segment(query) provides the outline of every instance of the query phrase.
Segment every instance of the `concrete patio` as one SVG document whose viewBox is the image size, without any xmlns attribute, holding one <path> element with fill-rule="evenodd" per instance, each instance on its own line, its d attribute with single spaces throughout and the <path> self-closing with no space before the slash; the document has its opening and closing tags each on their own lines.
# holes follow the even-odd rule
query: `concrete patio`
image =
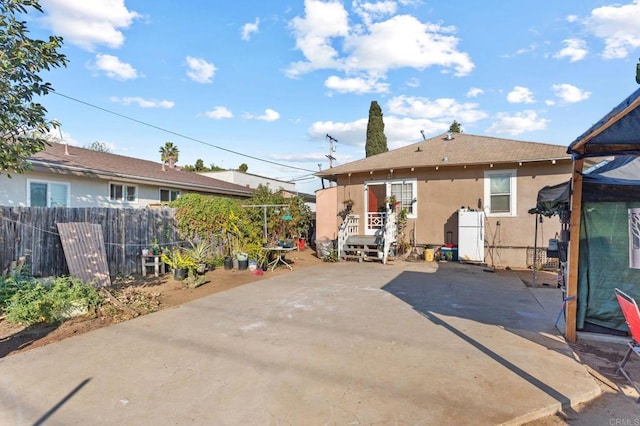
<svg viewBox="0 0 640 426">
<path fill-rule="evenodd" d="M 527 288 L 519 279 L 484 271 L 481 267 L 455 263 L 399 262 L 389 265 L 350 262 L 317 266 L 260 281 L 163 311 L 0 360 L 0 424 L 225 424 L 447 424 L 520 424 L 595 398 L 601 390 L 579 362 L 554 326 L 562 302 L 558 288 Z"/>
</svg>

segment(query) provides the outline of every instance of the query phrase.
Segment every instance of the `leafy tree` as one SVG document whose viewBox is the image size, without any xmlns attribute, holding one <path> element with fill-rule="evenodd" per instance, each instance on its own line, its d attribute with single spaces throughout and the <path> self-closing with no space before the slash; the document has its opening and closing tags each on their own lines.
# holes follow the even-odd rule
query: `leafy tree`
<svg viewBox="0 0 640 426">
<path fill-rule="evenodd" d="M 248 169 L 248 165 L 246 163 L 242 163 L 239 167 L 238 170 L 243 173 L 246 173 Z"/>
<path fill-rule="evenodd" d="M 57 127 L 58 123 L 46 119 L 46 107 L 33 100 L 34 96 L 43 96 L 54 90 L 50 83 L 44 82 L 38 74 L 42 71 L 67 65 L 66 56 L 58 52 L 62 45 L 62 37 L 50 36 L 48 41 L 29 38 L 26 22 L 19 20 L 17 15 L 26 14 L 32 9 L 43 12 L 38 0 L 1 0 L 0 8 L 0 137 L 3 141 L 0 153 L 0 173 L 7 171 L 24 172 L 28 165 L 26 161 L 29 157 L 45 148 L 45 140 L 42 135 L 47 134 L 51 128 Z"/>
<path fill-rule="evenodd" d="M 226 170 L 211 163 L 210 167 L 205 167 L 202 159 L 197 159 L 195 165 L 188 165 L 182 166 L 182 171 L 199 172 L 221 171 Z"/>
<path fill-rule="evenodd" d="M 202 159 L 197 159 L 195 165 L 194 165 L 196 173 L 197 172 L 205 171 L 206 167 L 205 169 L 204 163 Z"/>
<path fill-rule="evenodd" d="M 448 131 L 452 133 L 461 133 L 461 124 L 454 120 L 450 126 L 449 130 Z"/>
<path fill-rule="evenodd" d="M 171 166 L 178 161 L 179 155 L 179 151 L 178 147 L 171 142 L 167 141 L 169 142 L 165 142 L 165 145 L 161 147 L 159 151 L 161 155 L 161 159 L 163 163 L 167 163 Z"/>
<path fill-rule="evenodd" d="M 111 152 L 111 150 L 107 144 L 108 143 L 97 141 L 94 142 L 88 145 L 85 145 L 85 148 L 100 152 L 109 153 Z"/>
<path fill-rule="evenodd" d="M 369 111 L 369 118 L 367 128 L 365 152 L 367 157 L 388 151 L 387 140 L 384 131 L 383 113 L 377 102 L 372 100 Z"/>
</svg>

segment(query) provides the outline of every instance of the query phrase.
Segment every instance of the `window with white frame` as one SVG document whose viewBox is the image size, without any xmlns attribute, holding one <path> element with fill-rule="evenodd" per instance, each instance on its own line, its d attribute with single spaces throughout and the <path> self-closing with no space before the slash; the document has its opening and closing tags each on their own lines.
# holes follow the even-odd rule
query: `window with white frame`
<svg viewBox="0 0 640 426">
<path fill-rule="evenodd" d="M 484 191 L 485 205 L 488 210 L 486 214 L 496 216 L 516 216 L 516 170 L 502 170 L 498 171 L 486 171 L 484 174 Z"/>
<path fill-rule="evenodd" d="M 69 187 L 70 187 L 69 183 L 42 181 L 28 180 L 28 205 L 32 207 L 69 207 L 70 203 Z"/>
<path fill-rule="evenodd" d="M 181 191 L 180 190 L 172 189 L 160 189 L 160 202 L 170 202 L 175 200 L 180 197 L 181 193 Z"/>
<path fill-rule="evenodd" d="M 115 183 L 110 183 L 110 201 L 127 202 L 133 202 L 137 201 L 137 187 L 132 185 L 119 184 Z"/>
<path fill-rule="evenodd" d="M 399 206 L 400 210 L 406 209 L 409 217 L 415 217 L 417 214 L 417 181 L 413 180 L 407 180 L 403 181 L 395 181 L 390 183 L 388 189 L 389 196 L 395 197 L 396 201 L 400 203 Z"/>
</svg>

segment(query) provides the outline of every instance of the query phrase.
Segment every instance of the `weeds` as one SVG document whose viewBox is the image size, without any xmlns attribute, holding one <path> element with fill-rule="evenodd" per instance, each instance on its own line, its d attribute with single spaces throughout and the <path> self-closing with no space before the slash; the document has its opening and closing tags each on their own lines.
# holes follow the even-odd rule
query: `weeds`
<svg viewBox="0 0 640 426">
<path fill-rule="evenodd" d="M 16 284 L 3 285 L 6 297 L 9 291 L 16 290 L 12 295 L 3 301 L 2 308 L 6 315 L 6 320 L 11 323 L 17 323 L 28 325 L 42 322 L 51 323 L 62 321 L 72 316 L 74 312 L 85 312 L 99 306 L 102 301 L 102 297 L 94 286 L 70 277 L 61 277 L 54 280 L 51 285 L 46 285 L 32 278 L 16 281 Z"/>
</svg>

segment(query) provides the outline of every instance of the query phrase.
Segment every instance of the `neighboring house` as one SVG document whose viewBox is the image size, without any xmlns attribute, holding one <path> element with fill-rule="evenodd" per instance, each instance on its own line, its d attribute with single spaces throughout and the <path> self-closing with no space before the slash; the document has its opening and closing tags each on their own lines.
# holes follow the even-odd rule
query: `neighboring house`
<svg viewBox="0 0 640 426">
<path fill-rule="evenodd" d="M 284 198 L 290 198 L 296 196 L 302 197 L 307 205 L 314 214 L 315 212 L 315 196 L 309 194 L 299 193 L 296 189 L 295 183 L 276 179 L 235 170 L 223 170 L 225 171 L 205 172 L 199 173 L 202 175 L 245 186 L 252 189 L 256 189 L 260 186 L 266 187 L 270 189 L 272 193 L 282 191 Z"/>
<path fill-rule="evenodd" d="M 61 144 L 53 143 L 30 158 L 31 170 L 21 174 L 12 173 L 10 178 L 5 174 L 0 175 L 0 183 L 2 187 L 0 194 L 0 205 L 7 206 L 73 207 L 115 207 L 142 208 L 169 202 L 186 193 L 195 193 L 243 198 L 250 198 L 253 191 L 246 187 L 166 166 L 161 163 Z"/>
<path fill-rule="evenodd" d="M 558 218 L 546 219 L 543 224 L 536 224 L 536 217 L 527 211 L 535 206 L 538 189 L 563 182 L 571 176 L 572 162 L 564 147 L 560 146 L 459 133 L 449 133 L 390 151 L 318 172 L 317 176 L 337 183 L 337 185 L 317 192 L 317 239 L 336 239 L 345 201 L 353 201 L 352 213 L 358 215 L 358 234 L 373 235 L 380 232 L 387 215 L 386 201 L 393 195 L 398 202 L 397 211 L 405 211 L 408 219 L 405 231 L 407 242 L 414 246 L 442 246 L 446 244 L 458 245 L 466 238 L 460 234 L 467 231 L 459 227 L 458 216 L 461 209 L 475 211 L 484 231 L 479 244 L 483 261 L 493 266 L 528 267 L 527 253 L 535 244 L 536 230 L 538 226 L 538 246 L 544 246 L 561 230 Z"/>
<path fill-rule="evenodd" d="M 239 171 L 237 170 L 223 170 L 225 171 L 203 172 L 199 173 L 199 174 L 239 185 L 245 186 L 252 189 L 257 189 L 260 185 L 268 187 L 273 193 L 282 190 L 291 193 L 296 193 L 295 183 L 276 179 Z"/>
</svg>

